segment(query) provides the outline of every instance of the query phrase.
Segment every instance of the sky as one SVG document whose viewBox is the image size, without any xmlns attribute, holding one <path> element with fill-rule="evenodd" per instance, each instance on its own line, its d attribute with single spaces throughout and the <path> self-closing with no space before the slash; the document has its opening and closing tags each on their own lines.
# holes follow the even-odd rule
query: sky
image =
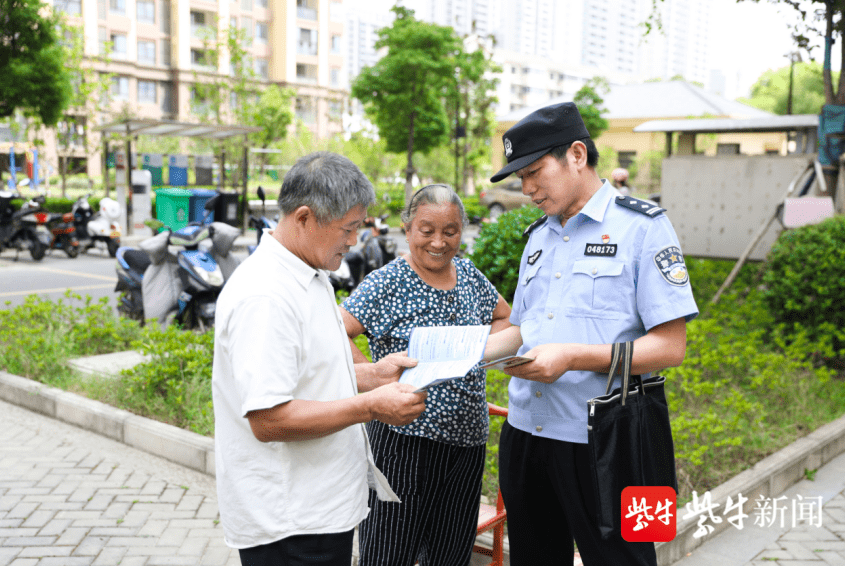
<svg viewBox="0 0 845 566">
<path fill-rule="evenodd" d="M 791 37 L 791 27 L 797 18 L 797 12 L 791 7 L 781 4 L 772 4 L 767 0 L 738 2 L 734 0 L 698 0 L 712 3 L 714 7 L 714 40 L 711 53 L 712 68 L 721 70 L 726 80 L 725 96 L 732 99 L 749 96 L 751 87 L 766 70 L 780 68 L 789 64 L 787 54 L 796 49 Z M 376 8 L 388 11 L 396 0 L 346 0 L 347 10 L 366 5 L 369 9 Z M 838 57 L 839 49 L 834 49 L 833 69 L 839 69 Z M 819 46 L 813 54 L 817 61 L 822 62 L 823 52 Z M 404 4 L 413 8 L 416 0 L 405 0 Z"/>
<path fill-rule="evenodd" d="M 727 81 L 726 96 L 732 98 L 749 96 L 751 87 L 765 70 L 781 68 L 789 64 L 788 54 L 796 49 L 791 37 L 791 26 L 797 19 L 798 14 L 793 8 L 780 4 L 772 4 L 764 0 L 759 2 L 727 0 L 708 0 L 714 3 L 716 29 L 713 35 L 716 39 L 711 52 L 713 66 L 722 71 Z M 824 59 L 821 47 L 815 49 L 813 55 L 820 62 Z M 833 69 L 839 68 L 835 59 Z"/>
</svg>

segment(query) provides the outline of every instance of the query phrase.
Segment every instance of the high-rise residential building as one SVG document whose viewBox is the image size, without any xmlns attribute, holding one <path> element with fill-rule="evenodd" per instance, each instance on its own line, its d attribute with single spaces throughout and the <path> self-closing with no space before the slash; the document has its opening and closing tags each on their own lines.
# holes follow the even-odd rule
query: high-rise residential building
<svg viewBox="0 0 845 566">
<path fill-rule="evenodd" d="M 197 121 L 197 111 L 204 104 L 198 97 L 197 83 L 224 79 L 233 73 L 226 40 L 232 27 L 241 31 L 246 60 L 254 72 L 251 81 L 258 93 L 269 84 L 296 89 L 295 113 L 317 136 L 324 137 L 342 130 L 341 117 L 343 104 L 349 93 L 344 44 L 345 26 L 342 0 L 46 0 L 54 9 L 65 12 L 70 23 L 82 28 L 84 36 L 84 64 L 111 76 L 111 102 L 109 108 L 99 107 L 94 115 L 82 110 L 88 127 L 108 121 L 122 111 L 139 118 Z M 99 158 L 89 160 L 88 174 L 99 174 Z M 232 105 L 249 103 L 231 98 L 224 102 L 226 117 Z M 91 135 L 85 126 L 83 135 Z"/>
</svg>

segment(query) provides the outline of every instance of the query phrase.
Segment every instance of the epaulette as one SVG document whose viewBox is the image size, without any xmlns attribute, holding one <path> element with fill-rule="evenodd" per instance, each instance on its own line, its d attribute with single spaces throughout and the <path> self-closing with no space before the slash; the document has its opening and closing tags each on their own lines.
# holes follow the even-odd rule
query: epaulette
<svg viewBox="0 0 845 566">
<path fill-rule="evenodd" d="M 546 221 L 548 217 L 545 214 L 528 226 L 523 233 L 523 237 L 528 237 L 533 230 L 541 225 Z"/>
<path fill-rule="evenodd" d="M 629 196 L 617 196 L 615 200 L 616 204 L 651 217 L 655 217 L 663 213 L 666 210 L 658 206 L 653 202 L 641 199 L 636 199 Z"/>
</svg>

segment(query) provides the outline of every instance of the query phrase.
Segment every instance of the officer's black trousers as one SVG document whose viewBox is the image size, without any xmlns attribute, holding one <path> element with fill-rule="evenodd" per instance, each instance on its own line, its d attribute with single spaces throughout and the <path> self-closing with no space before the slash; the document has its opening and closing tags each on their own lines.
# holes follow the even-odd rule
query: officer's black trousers
<svg viewBox="0 0 845 566">
<path fill-rule="evenodd" d="M 351 563 L 353 546 L 354 530 L 341 533 L 306 535 L 296 535 L 265 545 L 240 550 L 239 553 L 242 566 L 347 566 Z"/>
<path fill-rule="evenodd" d="M 507 523 L 511 566 L 572 565 L 574 558 L 573 538 L 577 545 L 584 566 L 656 566 L 656 556 L 653 543 L 629 543 L 618 535 L 604 541 L 596 527 L 595 488 L 590 469 L 588 446 L 533 436 L 504 423 L 500 444 L 500 485 L 508 517 Z"/>
</svg>

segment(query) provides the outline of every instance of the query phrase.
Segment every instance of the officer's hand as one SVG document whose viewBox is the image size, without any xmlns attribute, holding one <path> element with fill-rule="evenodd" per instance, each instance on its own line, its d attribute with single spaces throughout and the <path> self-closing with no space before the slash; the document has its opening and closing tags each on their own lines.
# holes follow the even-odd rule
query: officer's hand
<svg viewBox="0 0 845 566">
<path fill-rule="evenodd" d="M 418 361 L 407 356 L 407 351 L 389 354 L 377 362 L 373 365 L 374 371 L 372 376 L 373 382 L 373 387 L 377 387 L 398 381 L 403 373 L 404 369 L 413 367 L 417 365 Z"/>
<path fill-rule="evenodd" d="M 509 368 L 504 368 L 504 372 L 515 377 L 549 384 L 554 382 L 564 373 L 570 369 L 571 355 L 567 344 L 545 344 L 535 347 L 522 355 L 529 357 L 533 357 L 534 361 Z"/>
<path fill-rule="evenodd" d="M 370 408 L 374 419 L 390 425 L 401 426 L 408 424 L 417 418 L 425 409 L 425 400 L 428 392 L 414 393 L 417 387 L 407 384 L 403 384 L 394 382 L 375 389 L 365 394 L 370 397 Z"/>
</svg>

